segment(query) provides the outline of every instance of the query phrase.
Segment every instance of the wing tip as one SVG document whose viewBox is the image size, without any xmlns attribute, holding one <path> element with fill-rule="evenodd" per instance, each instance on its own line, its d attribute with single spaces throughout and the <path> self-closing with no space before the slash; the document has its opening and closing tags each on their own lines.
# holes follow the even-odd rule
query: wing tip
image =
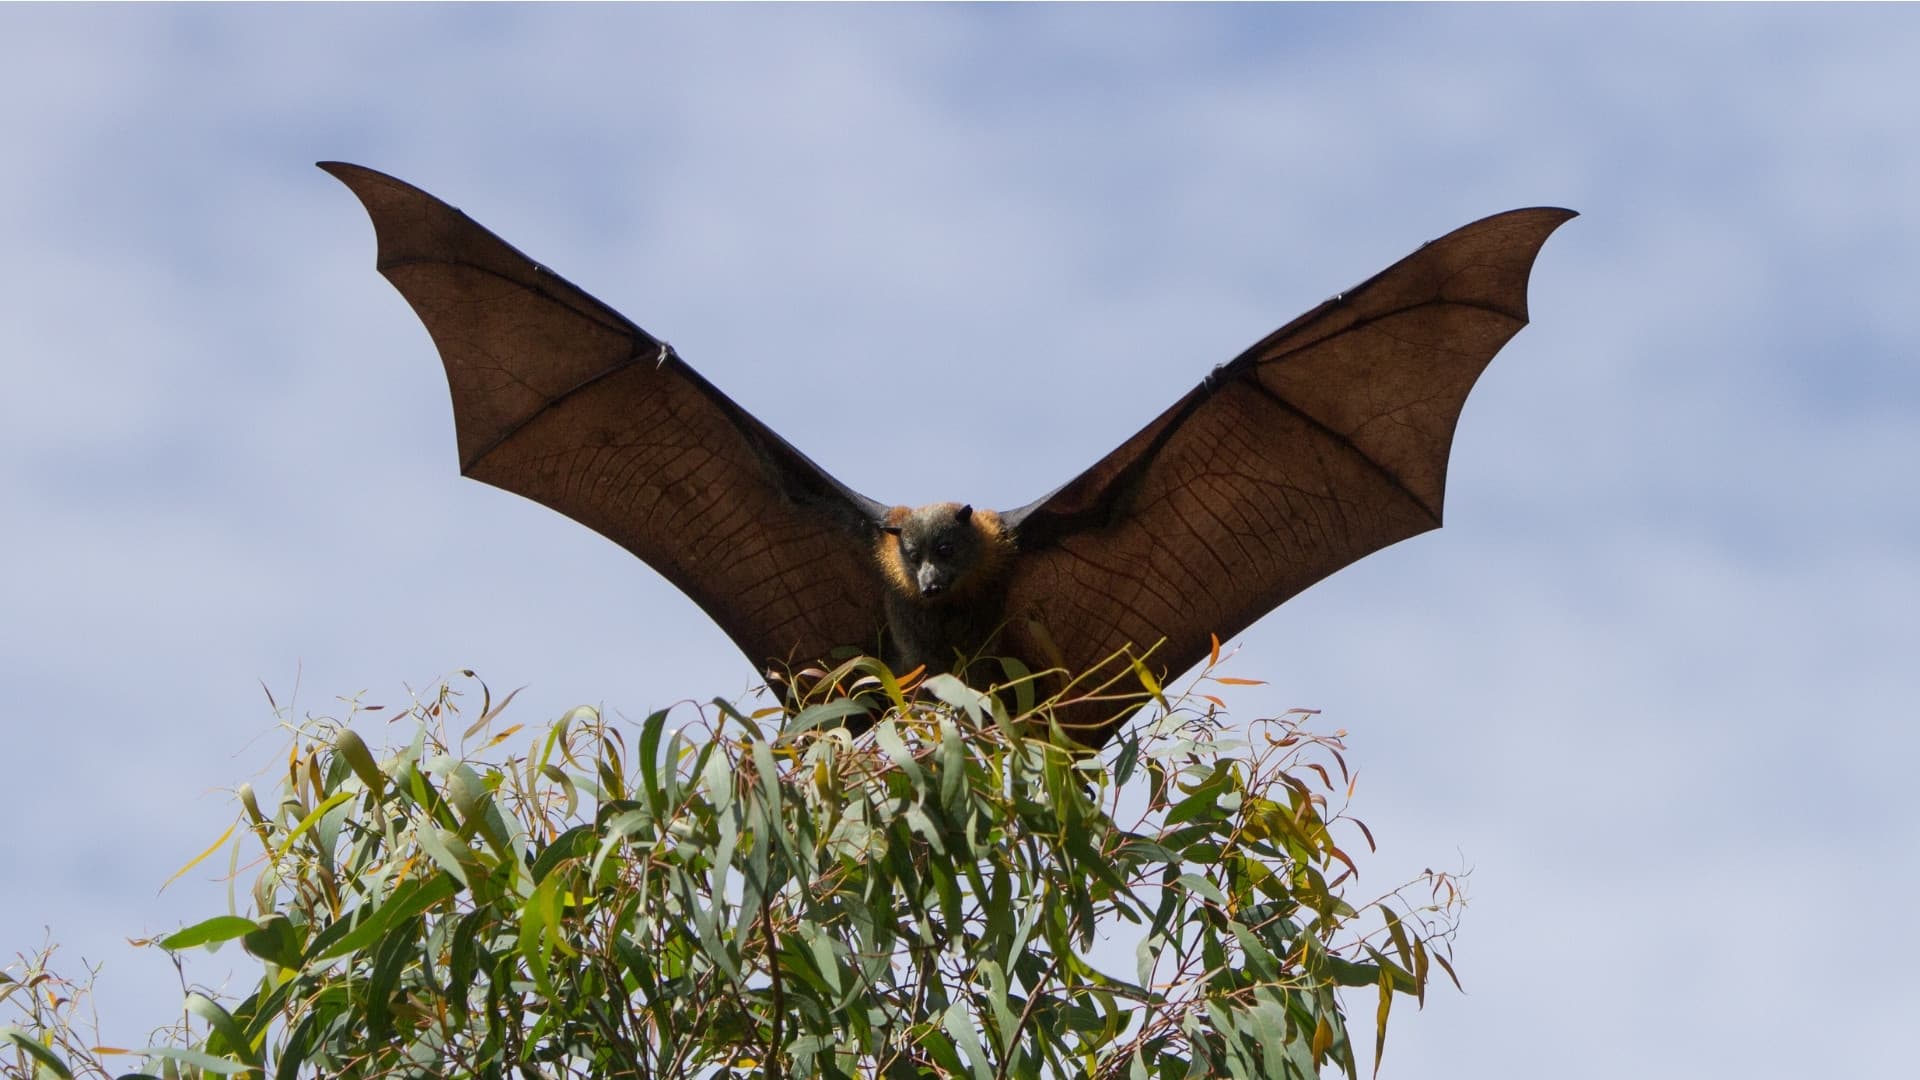
<svg viewBox="0 0 1920 1080">
<path fill-rule="evenodd" d="M 1540 206 L 1526 209 L 1522 212 L 1531 212 L 1551 219 L 1551 224 L 1547 231 L 1550 233 L 1555 229 L 1569 221 L 1580 216 L 1580 212 L 1569 208 L 1557 206 Z"/>
<path fill-rule="evenodd" d="M 365 203 L 369 203 L 372 194 L 382 189 L 408 196 L 434 198 L 429 193 L 396 177 L 368 167 L 343 161 L 325 160 L 314 163 L 317 167 L 331 175 L 346 186 Z"/>
<path fill-rule="evenodd" d="M 1542 241 L 1560 226 L 1580 215 L 1578 211 L 1558 206 L 1542 205 L 1517 208 L 1491 214 L 1460 227 L 1437 239 L 1435 243 L 1453 236 L 1474 231 L 1487 226 L 1529 224 L 1539 227 Z"/>
<path fill-rule="evenodd" d="M 351 184 L 356 180 L 375 177 L 391 181 L 393 178 L 361 165 L 337 160 L 324 160 L 315 162 L 315 166 L 345 183 Z"/>
<path fill-rule="evenodd" d="M 1488 215 L 1480 220 L 1489 220 L 1516 215 L 1558 215 L 1564 219 L 1579 216 L 1579 212 L 1566 207 L 1546 204 L 1518 207 Z"/>
<path fill-rule="evenodd" d="M 1462 252 L 1477 252 L 1518 275 L 1517 307 L 1509 313 L 1523 326 L 1530 322 L 1527 302 L 1533 268 L 1547 241 L 1561 226 L 1579 215 L 1577 211 L 1558 206 L 1535 206 L 1514 209 L 1490 215 L 1462 226 L 1424 245 L 1416 255 L 1441 246 L 1458 246 Z M 1397 264 L 1379 278 L 1401 265 Z"/>
</svg>

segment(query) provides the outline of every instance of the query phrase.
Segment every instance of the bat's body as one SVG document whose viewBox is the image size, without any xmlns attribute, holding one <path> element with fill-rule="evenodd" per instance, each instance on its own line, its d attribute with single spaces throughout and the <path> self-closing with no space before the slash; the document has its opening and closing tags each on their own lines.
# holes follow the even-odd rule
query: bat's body
<svg viewBox="0 0 1920 1080">
<path fill-rule="evenodd" d="M 897 672 L 924 665 L 930 670 L 946 670 L 959 659 L 979 657 L 1004 624 L 1008 577 L 1018 553 L 1017 542 L 996 513 L 953 503 L 939 503 L 912 510 L 899 506 L 890 511 L 875 548 L 876 562 L 883 575 L 886 631 L 883 656 Z"/>
<path fill-rule="evenodd" d="M 844 647 L 881 655 L 897 668 L 943 668 L 984 651 L 1079 675 L 1126 649 L 1174 675 L 1293 595 L 1368 553 L 1440 525 L 1447 457 L 1461 405 L 1486 363 L 1527 320 L 1526 283 L 1540 245 L 1573 212 L 1549 208 L 1508 211 L 1457 230 L 1281 328 L 1221 368 L 1092 468 L 1034 504 L 997 514 L 952 503 L 890 508 L 844 486 L 690 369 L 671 348 L 429 194 L 358 165 L 322 163 L 364 201 L 379 236 L 379 267 L 418 312 L 440 350 L 450 382 L 463 473 L 548 505 L 606 535 L 654 567 L 705 609 L 760 669 L 818 663 Z M 1112 713 L 1074 722 L 1083 740 L 1098 746 L 1124 717 Z"/>
</svg>

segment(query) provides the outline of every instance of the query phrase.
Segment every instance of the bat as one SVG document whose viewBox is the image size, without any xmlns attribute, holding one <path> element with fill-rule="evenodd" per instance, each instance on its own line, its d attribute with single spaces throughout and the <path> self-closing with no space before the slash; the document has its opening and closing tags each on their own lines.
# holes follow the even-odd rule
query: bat
<svg viewBox="0 0 1920 1080">
<path fill-rule="evenodd" d="M 450 385 L 461 473 L 549 506 L 623 546 L 696 601 L 764 675 L 855 652 L 882 657 L 897 671 L 954 669 L 978 686 L 992 680 L 974 659 L 988 654 L 1095 680 L 1147 657 L 1161 678 L 1193 667 L 1214 647 L 1314 583 L 1377 550 L 1441 525 L 1448 455 L 1464 399 L 1491 358 L 1527 321 L 1527 284 L 1540 247 L 1574 212 L 1547 207 L 1507 211 L 1459 228 L 1288 323 L 1205 376 L 1197 386 L 1089 469 L 1034 503 L 1001 513 L 955 503 L 891 507 L 849 489 L 690 368 L 674 349 L 429 193 L 363 166 L 320 162 L 364 203 L 377 233 L 377 267 L 417 312 L 440 352 Z M 1086 746 L 1101 746 L 1138 703 L 1084 700 L 1061 726 Z"/>
</svg>

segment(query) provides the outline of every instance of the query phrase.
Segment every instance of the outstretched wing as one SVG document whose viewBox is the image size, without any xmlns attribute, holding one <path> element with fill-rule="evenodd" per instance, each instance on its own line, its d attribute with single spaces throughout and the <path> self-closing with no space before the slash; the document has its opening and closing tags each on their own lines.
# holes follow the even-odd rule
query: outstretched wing
<svg viewBox="0 0 1920 1080">
<path fill-rule="evenodd" d="M 846 488 L 688 367 L 671 348 L 435 197 L 381 173 L 345 163 L 319 163 L 365 203 L 378 237 L 378 268 L 415 309 L 440 351 L 451 389 L 462 473 L 536 501 L 591 527 L 640 557 L 699 604 L 755 664 L 818 661 L 839 645 L 874 650 L 885 622 L 881 586 L 869 561 L 874 526 L 886 508 Z"/>
<path fill-rule="evenodd" d="M 1470 388 L 1495 353 L 1527 322 L 1526 290 L 1533 261 L 1548 235 L 1574 213 L 1538 207 L 1494 215 L 1432 242 L 1371 279 L 1287 324 L 1224 366 L 1099 463 L 1039 502 L 1006 515 L 1021 551 L 1009 586 L 1008 651 L 1027 658 L 1049 657 L 1080 673 L 1126 646 L 1142 651 L 1164 640 L 1154 666 L 1178 674 L 1208 654 L 1210 633 L 1226 639 L 1310 585 L 1376 550 L 1441 525 L 1447 462 L 1456 422 Z"/>
</svg>

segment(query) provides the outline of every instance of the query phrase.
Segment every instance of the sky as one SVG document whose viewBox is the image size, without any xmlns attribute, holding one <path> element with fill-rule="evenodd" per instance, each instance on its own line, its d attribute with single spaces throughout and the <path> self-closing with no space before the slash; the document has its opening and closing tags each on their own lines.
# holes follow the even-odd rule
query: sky
<svg viewBox="0 0 1920 1080">
<path fill-rule="evenodd" d="M 341 158 L 392 173 L 439 195 L 673 344 L 701 372 L 853 488 L 886 502 L 1019 506 L 1070 478 L 1267 330 L 1458 225 L 1510 207 L 1551 204 L 1582 213 L 1548 241 L 1532 276 L 1532 323 L 1494 360 L 1464 411 L 1450 469 L 1446 526 L 1350 566 L 1240 634 L 1228 674 L 1268 681 L 1228 698 L 1242 719 L 1307 706 L 1344 731 L 1361 779 L 1353 808 L 1379 840 L 1360 887 L 1381 892 L 1426 868 L 1472 871 L 1454 959 L 1466 987 L 1395 1012 L 1382 1077 L 1908 1076 L 1920 946 L 1903 926 L 1920 879 L 1915 698 L 1920 696 L 1920 336 L 1911 295 L 1920 281 L 1920 10 L 1910 7 L 4 7 L 0 15 L 0 665 L 7 827 L 0 830 L 0 957 L 53 940 L 95 963 L 107 1041 L 136 1045 L 180 1000 L 165 957 L 124 942 L 227 910 L 218 866 L 160 886 L 231 823 L 236 782 L 268 785 L 282 742 L 262 685 L 300 714 L 339 714 L 342 698 L 389 704 L 472 667 L 532 725 L 586 702 L 634 720 L 675 701 L 744 694 L 753 670 L 692 603 L 608 541 L 532 503 L 458 477 L 444 377 L 424 329 L 373 268 L 373 233 L 352 195 L 311 163 Z"/>
</svg>

